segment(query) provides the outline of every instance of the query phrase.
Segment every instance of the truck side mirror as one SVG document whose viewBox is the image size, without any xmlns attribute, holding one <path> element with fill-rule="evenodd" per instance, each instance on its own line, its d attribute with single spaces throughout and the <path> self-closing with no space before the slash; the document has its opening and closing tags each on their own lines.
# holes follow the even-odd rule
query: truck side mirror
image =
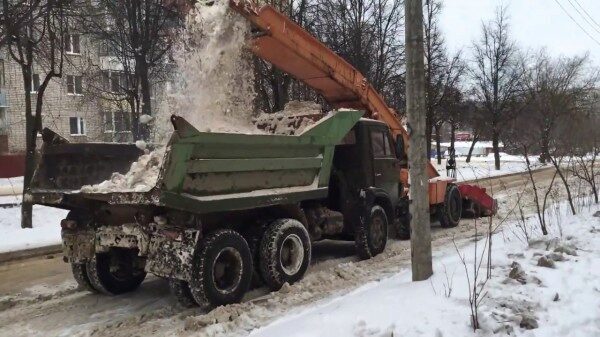
<svg viewBox="0 0 600 337">
<path fill-rule="evenodd" d="M 395 148 L 396 152 L 396 156 L 398 160 L 402 160 L 406 159 L 406 156 L 404 144 L 404 139 L 401 134 L 398 134 L 396 137 Z"/>
</svg>

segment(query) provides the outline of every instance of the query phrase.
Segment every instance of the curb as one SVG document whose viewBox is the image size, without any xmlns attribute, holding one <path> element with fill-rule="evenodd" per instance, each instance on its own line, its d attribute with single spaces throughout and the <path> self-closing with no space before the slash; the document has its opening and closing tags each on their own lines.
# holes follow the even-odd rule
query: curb
<svg viewBox="0 0 600 337">
<path fill-rule="evenodd" d="M 54 245 L 23 250 L 0 253 L 0 264 L 4 264 L 8 262 L 12 262 L 26 259 L 36 257 L 47 255 L 58 254 L 62 253 L 62 244 Z"/>
</svg>

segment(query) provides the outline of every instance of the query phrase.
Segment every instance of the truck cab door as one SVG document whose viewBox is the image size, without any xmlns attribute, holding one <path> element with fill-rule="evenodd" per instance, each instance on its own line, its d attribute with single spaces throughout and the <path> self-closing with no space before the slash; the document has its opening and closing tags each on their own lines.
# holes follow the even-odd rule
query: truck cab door
<svg viewBox="0 0 600 337">
<path fill-rule="evenodd" d="M 371 127 L 369 131 L 373 164 L 373 179 L 375 187 L 380 188 L 386 191 L 392 199 L 391 202 L 396 203 L 398 196 L 398 189 L 399 183 L 398 179 L 400 167 L 400 164 L 393 149 L 389 131 L 383 127 Z"/>
</svg>

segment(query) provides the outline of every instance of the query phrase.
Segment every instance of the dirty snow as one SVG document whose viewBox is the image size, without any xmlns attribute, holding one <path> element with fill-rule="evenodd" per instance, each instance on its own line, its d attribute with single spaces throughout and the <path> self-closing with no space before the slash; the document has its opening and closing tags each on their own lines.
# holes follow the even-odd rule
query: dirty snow
<svg viewBox="0 0 600 337">
<path fill-rule="evenodd" d="M 321 105 L 308 101 L 291 101 L 287 103 L 282 111 L 274 113 L 262 113 L 253 119 L 254 124 L 260 129 L 264 130 L 270 133 L 282 135 L 296 135 L 301 133 L 310 126 L 323 117 Z"/>
<path fill-rule="evenodd" d="M 138 160 L 132 163 L 129 171 L 125 174 L 121 174 L 117 172 L 113 173 L 110 179 L 95 185 L 88 185 L 84 186 L 79 190 L 83 193 L 100 193 L 123 192 L 148 192 L 156 185 L 162 164 L 166 148 L 162 147 L 153 151 L 140 156 Z"/>
<path fill-rule="evenodd" d="M 597 205 L 574 217 L 564 213 L 560 221 L 562 237 L 555 226 L 554 235 L 534 241 L 529 245 L 508 234 L 506 230 L 494 237 L 492 259 L 493 263 L 492 276 L 486 287 L 487 295 L 480 307 L 480 335 L 499 333 L 521 336 L 537 336 L 542 337 L 569 336 L 594 337 L 600 335 L 600 218 L 592 215 L 600 209 Z M 466 273 L 457 253 L 451 246 L 435 253 L 434 268 L 437 272 L 427 281 L 412 283 L 409 268 L 383 281 L 369 283 L 342 297 L 334 297 L 319 304 L 291 313 L 268 325 L 252 332 L 251 336 L 460 336 L 473 335 L 470 324 Z M 519 263 L 532 281 L 522 284 L 508 277 L 513 262 Z M 458 249 L 466 259 L 467 265 L 472 269 L 474 247 L 472 243 Z M 545 268 L 537 265 L 539 256 L 551 256 L 557 260 L 555 268 Z M 537 320 L 539 328 L 530 331 L 520 326 L 524 316 Z M 556 252 L 560 246 L 572 247 L 571 255 Z M 484 239 L 480 237 L 479 247 L 480 255 Z M 485 262 L 481 273 L 485 274 Z"/>
</svg>

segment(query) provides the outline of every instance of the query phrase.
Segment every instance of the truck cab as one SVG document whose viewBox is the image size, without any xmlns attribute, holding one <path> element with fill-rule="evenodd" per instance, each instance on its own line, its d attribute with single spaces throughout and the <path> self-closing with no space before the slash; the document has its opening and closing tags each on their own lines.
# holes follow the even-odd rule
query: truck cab
<svg viewBox="0 0 600 337">
<path fill-rule="evenodd" d="M 376 120 L 361 118 L 335 148 L 334 153 L 332 175 L 329 186 L 328 208 L 343 213 L 344 227 L 343 236 L 350 238 L 355 236 L 355 229 L 361 227 L 361 221 L 365 221 L 374 206 L 381 207 L 385 213 L 385 222 L 391 226 L 395 222 L 397 206 L 401 200 L 402 187 L 398 178 L 400 171 L 400 161 L 392 144 L 392 136 L 388 126 L 384 123 Z"/>
</svg>

